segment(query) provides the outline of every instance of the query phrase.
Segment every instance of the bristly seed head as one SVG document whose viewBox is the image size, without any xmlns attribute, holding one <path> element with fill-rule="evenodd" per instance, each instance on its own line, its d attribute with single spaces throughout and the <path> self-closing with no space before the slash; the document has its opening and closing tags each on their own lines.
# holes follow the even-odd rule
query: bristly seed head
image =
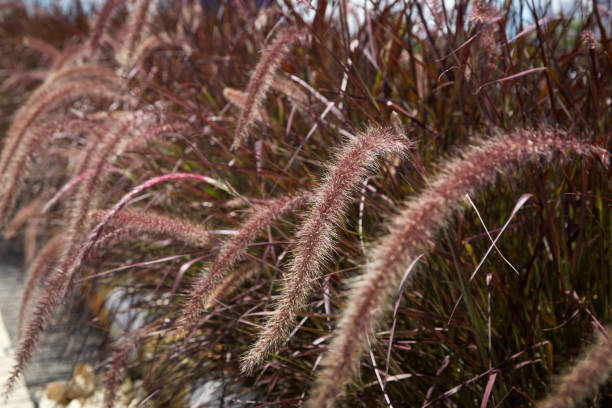
<svg viewBox="0 0 612 408">
<path fill-rule="evenodd" d="M 244 108 L 241 113 L 238 120 L 231 149 L 236 150 L 247 138 L 251 127 L 255 119 L 257 110 L 262 106 L 263 100 L 270 86 L 270 84 L 279 65 L 282 60 L 289 52 L 294 43 L 302 37 L 301 31 L 293 26 L 280 29 L 275 38 L 263 51 L 262 56 L 251 77 L 246 90 L 246 99 L 244 103 Z"/>
<path fill-rule="evenodd" d="M 368 173 L 375 167 L 378 160 L 390 153 L 404 154 L 410 143 L 403 133 L 396 133 L 390 128 L 371 127 L 358 135 L 341 148 L 335 162 L 329 167 L 325 178 L 315 193 L 314 204 L 308 216 L 296 234 L 297 240 L 292 261 L 289 267 L 289 276 L 286 281 L 274 312 L 266 324 L 258 340 L 243 359 L 242 367 L 245 372 L 251 372 L 262 362 L 269 352 L 274 352 L 286 338 L 293 325 L 297 314 L 304 308 L 315 283 L 320 276 L 325 262 L 332 250 L 337 228 L 342 222 L 346 209 L 352 198 L 353 194 Z"/>
</svg>

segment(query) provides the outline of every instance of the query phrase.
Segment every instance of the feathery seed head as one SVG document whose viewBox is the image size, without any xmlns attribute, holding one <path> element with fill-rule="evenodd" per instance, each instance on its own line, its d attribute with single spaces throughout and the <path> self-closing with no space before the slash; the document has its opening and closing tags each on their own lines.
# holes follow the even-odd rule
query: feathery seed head
<svg viewBox="0 0 612 408">
<path fill-rule="evenodd" d="M 595 50 L 597 47 L 597 42 L 595 38 L 594 34 L 592 30 L 584 30 L 581 35 L 582 40 L 585 44 L 589 50 Z"/>
<path fill-rule="evenodd" d="M 582 406 L 583 402 L 594 395 L 597 390 L 608 381 L 612 373 L 612 331 L 607 327 L 607 336 L 600 335 L 597 343 L 592 346 L 585 354 L 584 359 L 578 361 L 574 366 L 570 368 L 568 373 L 557 379 L 557 384 L 553 392 L 544 400 L 537 404 L 537 408 L 572 408 Z"/>
<path fill-rule="evenodd" d="M 159 214 L 149 211 L 132 209 L 134 210 L 127 210 L 115 215 L 109 225 L 112 228 L 125 228 L 137 231 L 151 233 L 171 237 L 194 247 L 205 247 L 211 242 L 212 234 L 204 228 L 188 221 L 179 219 L 165 215 Z M 95 210 L 90 213 L 91 218 L 94 222 L 98 222 L 106 217 L 108 211 L 104 210 Z"/>
<path fill-rule="evenodd" d="M 242 91 L 227 87 L 223 91 L 224 97 L 232 104 L 241 110 L 245 109 L 247 97 L 245 93 Z M 253 121 L 263 122 L 266 115 L 264 111 L 260 107 L 257 107 L 256 106 Z"/>
<path fill-rule="evenodd" d="M 152 178 L 137 186 L 119 200 L 89 234 L 82 245 L 68 247 L 70 252 L 66 253 L 66 245 L 63 253 L 58 261 L 58 267 L 46 282 L 46 289 L 39 299 L 32 313 L 32 317 L 28 324 L 23 337 L 15 352 L 15 364 L 6 383 L 5 394 L 9 395 L 31 359 L 32 354 L 38 343 L 42 332 L 45 328 L 58 305 L 70 295 L 85 263 L 95 251 L 100 241 L 104 238 L 102 234 L 107 226 L 118 213 L 132 200 L 144 191 L 162 182 L 181 180 L 188 180 L 207 181 L 206 177 L 198 174 L 188 173 L 173 173 Z"/>
<path fill-rule="evenodd" d="M 489 4 L 483 1 L 477 1 L 472 4 L 472 8 L 469 16 L 469 20 L 473 22 L 477 22 L 485 24 L 491 24 L 499 19 L 499 12 L 495 8 Z"/>
<path fill-rule="evenodd" d="M 90 55 L 94 55 L 97 51 L 100 44 L 100 41 L 113 14 L 113 13 L 124 0 L 106 0 L 99 9 L 93 22 L 88 42 L 88 51 Z"/>
<path fill-rule="evenodd" d="M 55 47 L 40 39 L 27 36 L 23 38 L 23 44 L 28 47 L 42 53 L 46 55 L 52 59 L 59 57 L 60 51 Z"/>
<path fill-rule="evenodd" d="M 94 97 L 104 99 L 115 99 L 120 97 L 115 89 L 106 85 L 102 85 L 97 82 L 85 81 L 75 81 L 67 83 L 60 83 L 47 86 L 34 93 L 28 100 L 17 112 L 7 133 L 4 147 L 0 156 L 0 174 L 4 174 L 9 164 L 13 159 L 16 150 L 20 144 L 28 141 L 24 139 L 24 135 L 27 129 L 35 123 L 45 113 L 66 103 L 82 97 Z"/>
<path fill-rule="evenodd" d="M 257 109 L 260 109 L 275 73 L 280 63 L 290 51 L 294 43 L 302 38 L 302 32 L 293 26 L 280 29 L 275 38 L 264 49 L 260 60 L 251 76 L 249 83 L 246 90 L 246 99 L 244 103 L 244 108 L 241 113 L 238 120 L 231 149 L 234 150 L 238 148 L 242 142 L 246 140 L 256 115 Z"/>
<path fill-rule="evenodd" d="M 273 314 L 267 322 L 258 340 L 242 361 L 243 371 L 251 372 L 261 363 L 269 352 L 274 352 L 284 340 L 293 326 L 296 316 L 304 307 L 316 281 L 320 277 L 325 260 L 330 257 L 338 225 L 342 223 L 345 212 L 354 192 L 366 176 L 376 165 L 378 159 L 389 153 L 403 154 L 409 142 L 403 133 L 397 134 L 390 128 L 369 127 L 341 148 L 335 162 L 327 169 L 327 174 L 315 193 L 312 209 L 296 234 L 296 244 L 292 260 L 289 266 L 289 277 L 285 282 L 284 287 Z"/>
<path fill-rule="evenodd" d="M 123 72 L 128 72 L 134 64 L 134 59 L 135 51 L 146 28 L 147 19 L 150 14 L 150 8 L 154 0 L 137 0 L 134 5 L 126 23 L 124 35 L 124 39 L 121 44 L 120 48 L 116 54 L 116 58 L 122 68 Z"/>
<path fill-rule="evenodd" d="M 19 341 L 22 337 L 28 305 L 32 295 L 45 272 L 51 270 L 58 256 L 63 242 L 61 235 L 56 235 L 54 238 L 50 239 L 38 253 L 27 269 L 25 283 L 21 298 L 17 322 L 17 338 Z"/>
</svg>

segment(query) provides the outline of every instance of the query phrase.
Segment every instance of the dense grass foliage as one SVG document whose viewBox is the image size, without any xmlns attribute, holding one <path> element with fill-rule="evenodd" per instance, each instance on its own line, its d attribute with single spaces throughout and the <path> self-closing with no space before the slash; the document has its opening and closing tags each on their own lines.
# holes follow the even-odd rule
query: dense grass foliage
<svg viewBox="0 0 612 408">
<path fill-rule="evenodd" d="M 606 323 L 612 320 L 612 201 L 609 158 L 612 145 L 612 11 L 599 1 L 576 2 L 561 12 L 550 2 L 447 2 L 403 0 L 352 2 L 282 0 L 259 7 L 247 0 L 195 1 L 107 0 L 88 15 L 77 0 L 71 9 L 25 9 L 19 2 L 0 2 L 0 141 L 0 227 L 8 238 L 25 245 L 27 287 L 20 310 L 20 342 L 7 392 L 23 374 L 44 328 L 59 307 L 81 297 L 96 298 L 93 323 L 110 332 L 101 357 L 109 407 L 124 376 L 141 380 L 149 405 L 180 407 L 200 381 L 217 378 L 239 386 L 233 397 L 248 406 L 530 406 L 543 399 L 542 406 L 610 406 L 612 394 L 605 385 L 612 368 Z M 112 330 L 125 312 L 138 317 L 129 330 Z M 109 299 L 120 292 L 130 310 L 116 310 Z M 594 342 L 586 359 L 579 360 L 580 352 Z"/>
</svg>

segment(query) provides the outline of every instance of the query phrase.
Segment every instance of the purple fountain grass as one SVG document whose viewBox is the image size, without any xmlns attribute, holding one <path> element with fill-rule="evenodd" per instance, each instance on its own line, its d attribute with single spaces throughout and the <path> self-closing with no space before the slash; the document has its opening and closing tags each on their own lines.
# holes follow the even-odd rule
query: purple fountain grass
<svg viewBox="0 0 612 408">
<path fill-rule="evenodd" d="M 90 81 L 98 81 L 119 87 L 124 84 L 124 80 L 116 74 L 114 70 L 107 68 L 89 64 L 85 64 L 81 65 L 68 65 L 52 72 L 48 77 L 42 86 L 46 87 L 61 81 L 73 81 L 79 79 L 86 79 Z"/>
<path fill-rule="evenodd" d="M 158 48 L 171 46 L 174 47 L 180 47 L 185 54 L 185 55 L 189 56 L 195 51 L 186 39 L 165 32 L 163 33 L 158 33 L 150 35 L 141 40 L 137 48 L 133 52 L 131 59 L 131 66 L 134 66 L 145 59 L 152 51 Z"/>
<path fill-rule="evenodd" d="M 163 215 L 151 211 L 147 211 L 140 209 L 126 210 L 116 215 L 110 223 L 110 228 L 125 228 L 136 231 L 156 234 L 173 238 L 193 247 L 204 247 L 208 245 L 212 238 L 212 233 L 202 226 L 193 223 L 186 220 L 182 220 L 174 216 Z M 94 222 L 104 219 L 108 211 L 104 210 L 95 210 L 90 213 L 90 217 Z"/>
<path fill-rule="evenodd" d="M 14 154 L 19 145 L 27 141 L 24 135 L 31 126 L 46 113 L 64 104 L 82 97 L 93 97 L 103 99 L 119 99 L 120 97 L 117 92 L 106 84 L 104 85 L 97 82 L 84 80 L 82 81 L 74 81 L 66 83 L 61 83 L 51 87 L 44 87 L 44 90 L 36 91 L 23 106 L 19 109 L 15 115 L 12 123 L 6 134 L 4 146 L 0 158 L 0 174 L 7 174 L 7 167 L 12 160 Z"/>
<path fill-rule="evenodd" d="M 30 220 L 35 217 L 39 215 L 41 210 L 41 203 L 42 203 L 40 198 L 35 198 L 29 202 L 21 207 L 8 224 L 5 233 L 5 238 L 9 239 L 13 238 L 24 225 Z"/>
<path fill-rule="evenodd" d="M 243 371 L 250 372 L 259 366 L 269 352 L 275 351 L 288 334 L 295 322 L 296 315 L 304 308 L 315 283 L 320 276 L 324 262 L 332 252 L 337 228 L 342 223 L 346 209 L 352 200 L 355 190 L 359 187 L 363 180 L 376 166 L 379 159 L 390 153 L 403 154 L 411 144 L 403 133 L 396 133 L 390 128 L 371 127 L 359 134 L 342 148 L 333 164 L 327 169 L 327 174 L 315 193 L 314 204 L 308 216 L 296 234 L 296 243 L 286 280 L 274 312 L 267 322 L 257 341 L 242 360 Z"/>
<path fill-rule="evenodd" d="M 86 54 L 89 49 L 82 44 L 75 44 L 69 46 L 62 50 L 60 54 L 54 61 L 51 67 L 51 71 L 56 71 L 64 67 L 72 64 L 83 58 Z"/>
<path fill-rule="evenodd" d="M 194 180 L 208 182 L 209 180 L 206 176 L 190 173 L 172 173 L 155 177 L 135 187 L 118 201 L 110 210 L 106 212 L 104 217 L 89 234 L 84 244 L 80 246 L 79 250 L 73 261 L 69 271 L 60 271 L 60 273 L 69 277 L 69 287 L 73 285 L 75 280 L 79 275 L 84 264 L 91 254 L 106 227 L 121 210 L 133 199 L 144 191 L 160 183 L 164 182 L 180 180 Z"/>
<path fill-rule="evenodd" d="M 96 132 L 100 130 L 104 127 L 96 123 L 78 119 L 76 120 L 69 120 L 62 119 L 50 122 L 26 132 L 16 150 L 11 157 L 4 174 L 0 175 L 0 197 L 3 197 L 0 201 L 0 231 L 4 226 L 9 216 L 14 207 L 15 202 L 21 190 L 24 181 L 28 173 L 29 164 L 34 156 L 45 146 L 48 139 L 50 139 L 55 132 L 67 129 L 76 128 L 88 128 Z"/>
<path fill-rule="evenodd" d="M 555 153 L 560 153 L 562 159 L 568 159 L 568 150 L 578 155 L 599 157 L 606 165 L 609 160 L 609 153 L 599 147 L 549 129 L 534 130 L 519 130 L 505 134 L 498 134 L 464 149 L 453 159 L 444 162 L 437 175 L 420 194 L 406 203 L 403 211 L 391 220 L 388 234 L 380 239 L 371 253 L 372 259 L 367 265 L 364 273 L 353 285 L 334 337 L 322 362 L 322 370 L 318 374 L 316 384 L 307 403 L 308 407 L 331 407 L 358 364 L 360 356 L 366 345 L 367 339 L 385 310 L 389 309 L 405 270 L 416 257 L 430 249 L 435 235 L 448 221 L 451 215 L 463 205 L 465 195 L 474 196 L 495 182 L 498 174 L 507 174 L 539 159 L 551 161 Z"/>
<path fill-rule="evenodd" d="M 310 104 L 308 95 L 293 81 L 281 75 L 276 75 L 270 86 L 275 90 L 286 95 L 288 98 L 296 104 L 298 108 L 303 109 L 309 106 Z"/>
<path fill-rule="evenodd" d="M 546 399 L 537 404 L 537 408 L 572 408 L 582 406 L 585 401 L 594 396 L 598 389 L 606 383 L 612 375 L 612 332 L 608 327 L 606 335 L 600 335 L 597 343 L 592 346 L 585 355 L 584 359 L 577 362 L 574 366 L 570 368 L 568 373 L 560 377 L 554 391 L 548 395 Z"/>
<path fill-rule="evenodd" d="M 92 170 L 88 170 L 84 172 L 75 176 L 71 179 L 58 190 L 54 195 L 44 206 L 41 211 L 43 214 L 49 211 L 65 194 L 69 192 L 83 180 L 88 174 L 93 172 Z"/>
<path fill-rule="evenodd" d="M 155 125 L 141 132 L 131 139 L 124 141 L 123 145 L 119 146 L 117 153 L 128 152 L 150 142 L 156 141 L 162 136 L 180 132 L 188 128 L 184 123 L 174 122 L 165 124 Z M 91 168 L 87 169 L 87 165 L 91 162 L 93 154 L 98 147 L 97 143 L 92 145 L 89 150 L 82 159 L 79 169 L 81 173 L 74 177 L 67 183 L 47 202 L 42 210 L 43 213 L 47 211 L 67 192 L 79 184 L 85 179 L 95 174 L 95 169 Z"/>
<path fill-rule="evenodd" d="M 144 127 L 144 132 L 153 127 L 157 127 L 156 116 L 141 111 L 137 111 L 124 120 L 120 122 L 107 133 L 101 141 L 92 141 L 84 154 L 76 171 L 77 174 L 85 174 L 83 180 L 78 184 L 74 199 L 70 204 L 70 207 L 66 231 L 66 245 L 63 256 L 68 256 L 77 244 L 83 232 L 87 230 L 88 214 L 95 206 L 105 178 L 109 169 L 115 161 L 123 152 L 129 141 L 135 138 L 134 134 Z"/>
<path fill-rule="evenodd" d="M 80 232 L 86 230 L 89 212 L 94 208 L 101 186 L 115 160 L 128 148 L 134 148 L 146 143 L 157 139 L 170 132 L 183 129 L 183 125 L 174 123 L 166 124 L 158 124 L 156 115 L 139 111 L 132 114 L 109 132 L 101 142 L 92 143 L 91 147 L 85 153 L 76 174 L 85 174 L 78 187 L 75 198 L 71 204 L 71 209 L 68 222 L 66 246 L 63 255 L 68 256 L 74 249 L 80 236 Z"/>
<path fill-rule="evenodd" d="M 113 70 L 93 65 L 79 65 L 77 66 L 69 66 L 61 69 L 53 70 L 45 76 L 44 82 L 36 89 L 15 115 L 13 122 L 7 134 L 5 146 L 14 144 L 22 135 L 26 128 L 43 114 L 63 103 L 86 96 L 91 96 L 111 99 L 120 97 L 114 93 L 123 83 Z M 0 164 L 5 165 L 5 152 L 3 152 Z M 108 88 L 105 93 L 103 85 L 107 84 Z"/>
<path fill-rule="evenodd" d="M 208 177 L 192 173 L 172 173 L 152 178 L 134 188 L 120 199 L 96 226 L 80 246 L 74 251 L 74 255 L 65 256 L 54 273 L 46 282 L 46 287 L 39 299 L 32 313 L 32 317 L 28 323 L 24 334 L 15 351 L 15 362 L 6 383 L 4 394 L 8 397 L 30 361 L 33 353 L 40 340 L 40 335 L 45 328 L 58 305 L 67 299 L 72 292 L 75 284 L 79 277 L 83 267 L 89 258 L 95 251 L 100 240 L 104 237 L 102 234 L 107 226 L 118 213 L 132 200 L 146 190 L 160 183 L 182 180 L 192 180 L 208 182 Z"/>
<path fill-rule="evenodd" d="M 264 48 L 261 58 L 250 78 L 246 91 L 246 95 L 245 106 L 238 119 L 231 148 L 233 150 L 237 149 L 247 138 L 251 127 L 254 121 L 257 110 L 262 108 L 263 100 L 267 92 L 274 77 L 276 71 L 282 60 L 289 52 L 293 44 L 301 38 L 301 32 L 295 27 L 292 26 L 280 29 L 275 38 L 269 45 Z"/>
<path fill-rule="evenodd" d="M 223 89 L 223 95 L 228 101 L 239 109 L 244 110 L 246 105 L 246 100 L 247 98 L 245 93 L 239 90 L 232 88 L 227 87 Z M 253 120 L 259 122 L 263 121 L 266 116 L 264 111 L 260 107 L 256 107 L 253 115 Z"/>
<path fill-rule="evenodd" d="M 107 368 L 103 383 L 105 384 L 105 390 L 104 401 L 106 407 L 111 408 L 115 406 L 116 392 L 121 383 L 123 374 L 133 351 L 137 349 L 142 339 L 147 334 L 140 330 L 129 333 L 129 336 L 125 336 L 116 348 L 107 366 Z"/>
<path fill-rule="evenodd" d="M 221 299 L 228 296 L 231 293 L 242 283 L 251 277 L 257 269 L 250 266 L 243 268 L 237 268 L 231 271 L 216 287 L 208 297 L 205 306 L 206 310 L 212 309 L 215 305 L 219 304 Z"/>
<path fill-rule="evenodd" d="M 41 53 L 47 56 L 53 60 L 60 56 L 60 52 L 57 48 L 43 40 L 36 38 L 27 36 L 23 38 L 23 44 L 28 47 Z"/>
<path fill-rule="evenodd" d="M 62 296 L 61 288 L 54 289 L 56 288 L 47 288 L 38 300 L 37 304 L 32 312 L 32 316 L 23 334 L 15 352 L 15 361 L 5 386 L 4 394 L 6 399 L 11 393 L 29 362 L 31 361 L 34 350 L 40 339 L 40 335 L 48 321 L 49 321 L 54 310 Z"/>
<path fill-rule="evenodd" d="M 124 40 L 117 53 L 116 58 L 124 71 L 129 70 L 133 62 L 134 53 L 144 30 L 147 17 L 152 1 L 153 0 L 137 0 L 135 3 L 126 23 L 125 27 Z"/>
<path fill-rule="evenodd" d="M 5 79 L 0 87 L 0 92 L 5 92 L 12 88 L 19 86 L 20 84 L 37 81 L 44 81 L 47 77 L 50 72 L 46 69 L 35 69 L 24 72 L 17 72 Z"/>
<path fill-rule="evenodd" d="M 478 22 L 489 25 L 499 20 L 499 11 L 489 4 L 481 1 L 476 1 L 472 6 L 471 11 L 468 17 L 469 21 Z"/>
<path fill-rule="evenodd" d="M 128 152 L 153 142 L 160 141 L 164 137 L 172 135 L 180 135 L 180 133 L 188 130 L 189 126 L 183 122 L 171 122 L 167 123 L 162 123 L 158 125 L 154 125 L 139 133 L 133 138 L 128 141 L 122 151 Z"/>
<path fill-rule="evenodd" d="M 38 253 L 35 258 L 28 267 L 26 271 L 24 289 L 22 293 L 21 298 L 17 322 L 17 341 L 21 340 L 23 332 L 23 327 L 25 320 L 28 304 L 34 291 L 35 291 L 44 273 L 52 268 L 56 261 L 63 244 L 63 239 L 60 233 L 46 242 L 44 246 Z"/>
<path fill-rule="evenodd" d="M 63 234 L 58 234 L 47 241 L 45 245 L 38 253 L 36 257 L 30 264 L 26 272 L 26 278 L 20 304 L 17 325 L 18 323 L 17 337 L 18 341 L 21 340 L 26 315 L 29 302 L 34 292 L 46 273 L 52 271 L 54 266 L 58 263 L 64 244 L 65 239 Z M 111 244 L 116 241 L 130 237 L 130 229 L 119 227 L 116 228 L 105 234 L 98 241 L 91 253 L 97 253 L 101 249 L 107 248 Z"/>
<path fill-rule="evenodd" d="M 32 352 L 38 342 L 40 333 L 44 328 L 57 305 L 71 293 L 73 279 L 69 280 L 70 285 L 65 281 L 70 269 L 76 260 L 79 253 L 79 240 L 87 226 L 87 215 L 91 209 L 101 183 L 106 171 L 117 155 L 121 153 L 129 140 L 125 135 L 129 131 L 151 122 L 151 115 L 135 113 L 131 118 L 118 124 L 114 129 L 107 133 L 101 142 L 93 142 L 84 154 L 77 170 L 78 174 L 86 174 L 80 184 L 70 208 L 67 228 L 64 235 L 62 252 L 57 262 L 59 268 L 47 281 L 48 287 L 41 297 L 33 313 L 33 317 L 27 328 L 26 336 L 20 344 L 17 350 L 16 364 L 10 379 L 7 383 L 7 393 L 12 388 L 17 378 L 30 360 Z M 92 251 L 93 244 L 88 253 Z"/>
<path fill-rule="evenodd" d="M 88 42 L 88 51 L 90 55 L 94 55 L 97 52 L 100 45 L 100 41 L 114 12 L 125 0 L 106 0 L 97 13 L 90 32 Z"/>
<path fill-rule="evenodd" d="M 194 283 L 190 295 L 190 300 L 184 311 L 183 325 L 190 326 L 196 323 L 198 317 L 204 309 L 211 306 L 209 298 L 222 281 L 225 276 L 244 255 L 245 250 L 252 241 L 275 220 L 285 214 L 309 203 L 312 198 L 312 194 L 306 190 L 283 198 L 271 200 L 264 206 L 254 207 L 254 213 L 241 227 L 237 234 L 224 243 L 212 264 L 202 270 L 200 278 Z"/>
</svg>

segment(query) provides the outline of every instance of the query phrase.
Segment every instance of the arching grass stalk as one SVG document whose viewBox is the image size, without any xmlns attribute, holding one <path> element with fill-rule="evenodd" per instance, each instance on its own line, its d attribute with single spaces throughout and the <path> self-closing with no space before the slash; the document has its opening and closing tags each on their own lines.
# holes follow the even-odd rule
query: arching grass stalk
<svg viewBox="0 0 612 408">
<path fill-rule="evenodd" d="M 300 31 L 295 27 L 292 26 L 283 28 L 279 31 L 274 39 L 262 52 L 262 56 L 251 77 L 246 90 L 246 99 L 244 103 L 244 108 L 240 114 L 234 134 L 234 140 L 231 146 L 232 151 L 236 149 L 247 139 L 251 127 L 256 117 L 257 111 L 262 108 L 263 101 L 273 79 L 275 72 L 283 58 L 289 53 L 293 44 L 300 39 Z"/>
<path fill-rule="evenodd" d="M 269 352 L 273 352 L 286 338 L 295 323 L 296 314 L 303 310 L 317 280 L 320 276 L 324 262 L 329 256 L 333 247 L 337 228 L 342 222 L 347 207 L 364 178 L 376 167 L 379 159 L 390 153 L 403 154 L 410 144 L 404 133 L 395 133 L 392 128 L 371 127 L 359 134 L 340 149 L 337 158 L 327 170 L 327 174 L 315 193 L 312 209 L 296 235 L 297 242 L 289 268 L 289 273 L 274 312 L 266 323 L 258 340 L 242 361 L 243 371 L 251 372 L 261 363 Z"/>
</svg>

